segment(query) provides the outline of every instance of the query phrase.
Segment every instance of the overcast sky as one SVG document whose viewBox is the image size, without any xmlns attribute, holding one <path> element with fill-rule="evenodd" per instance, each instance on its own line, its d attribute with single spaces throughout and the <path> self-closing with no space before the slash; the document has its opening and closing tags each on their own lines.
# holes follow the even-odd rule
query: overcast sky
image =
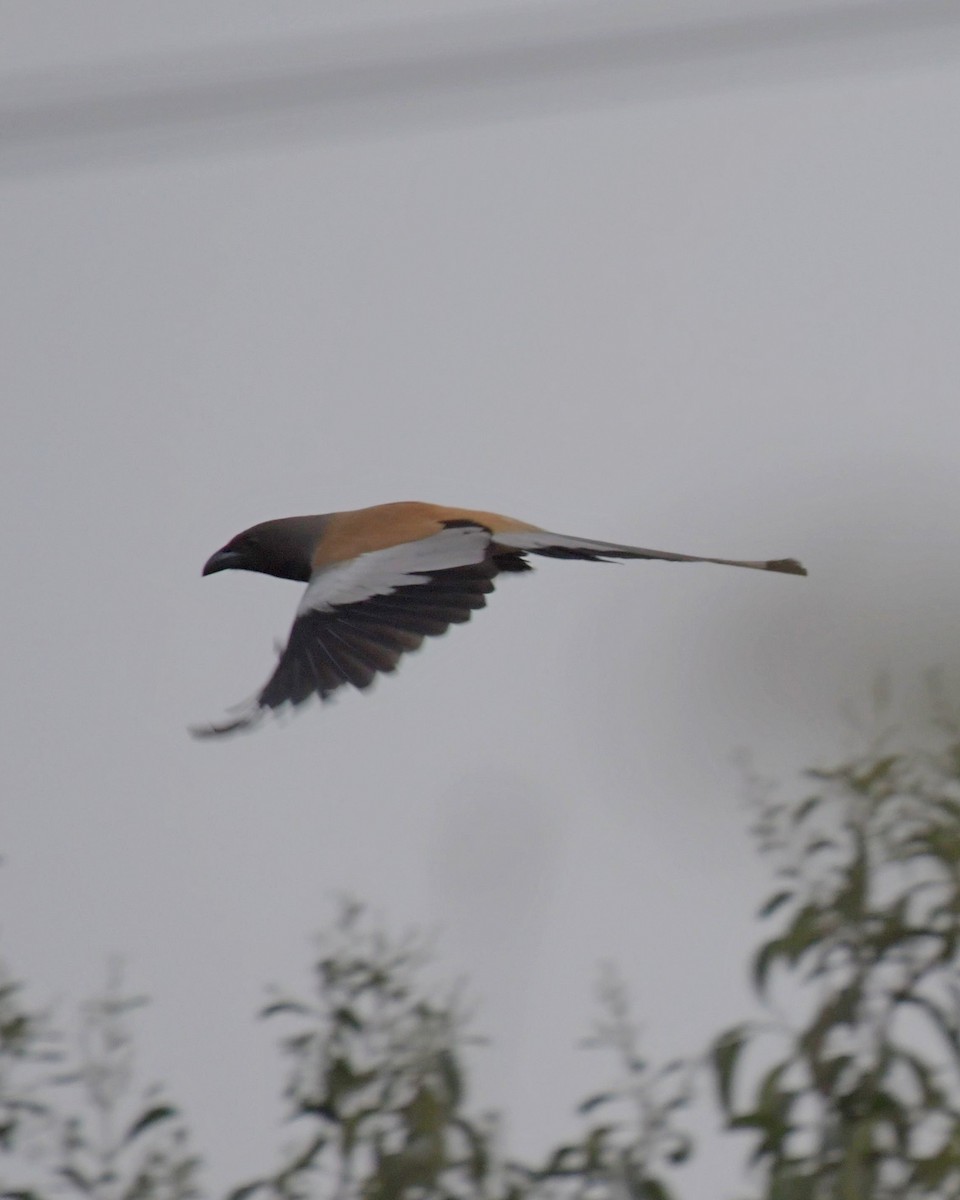
<svg viewBox="0 0 960 1200">
<path fill-rule="evenodd" d="M 782 777 L 858 744 L 840 711 L 862 702 L 881 668 L 908 689 L 923 668 L 957 660 L 960 235 L 957 40 L 944 34 L 925 53 L 829 56 L 829 70 L 733 71 L 703 87 L 690 67 L 659 89 L 584 77 L 582 97 L 527 94 L 514 120 L 505 101 L 447 120 L 445 95 L 421 101 L 420 123 L 370 109 L 331 132 L 321 118 L 247 139 L 207 132 L 181 153 L 176 144 L 24 159 L 2 172 L 4 319 L 0 508 L 3 514 L 2 734 L 5 783 L 0 822 L 3 953 L 39 996 L 73 1003 L 100 985 L 107 954 L 123 951 L 131 984 L 156 1000 L 141 1026 L 144 1070 L 184 1105 L 215 1187 L 265 1168 L 276 1140 L 278 1073 L 269 1032 L 252 1024 L 266 982 L 305 982 L 312 937 L 342 890 L 369 900 L 396 927 L 434 927 L 448 974 L 469 974 L 492 1047 L 477 1060 L 478 1101 L 507 1108 L 516 1150 L 540 1151 L 570 1130 L 572 1105 L 606 1076 L 576 1045 L 589 1028 L 598 962 L 614 957 L 629 980 L 650 1051 L 660 1059 L 698 1050 L 713 1032 L 750 1012 L 744 971 L 767 878 L 748 841 L 735 751 L 749 747 L 764 771 Z M 487 611 L 411 658 L 373 690 L 218 743 L 190 740 L 186 725 L 216 718 L 263 682 L 299 599 L 296 585 L 237 572 L 200 579 L 203 560 L 238 530 L 265 518 L 412 498 L 502 511 L 558 531 L 718 557 L 801 557 L 809 580 L 705 566 L 544 562 L 533 576 L 502 581 Z M 354 28 L 372 35 L 398 12 L 391 4 L 8 2 L 2 5 L 4 100 L 13 74 Z M 726 1146 L 687 1169 L 689 1197 L 716 1195 L 718 1170 L 734 1183 L 739 1149 Z"/>
</svg>

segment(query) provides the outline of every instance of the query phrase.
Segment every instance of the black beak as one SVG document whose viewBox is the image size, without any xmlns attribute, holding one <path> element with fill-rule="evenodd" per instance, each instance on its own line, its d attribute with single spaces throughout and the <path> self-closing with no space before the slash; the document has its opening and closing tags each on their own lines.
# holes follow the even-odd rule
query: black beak
<svg viewBox="0 0 960 1200">
<path fill-rule="evenodd" d="M 224 548 L 219 550 L 208 559 L 203 568 L 202 575 L 206 576 L 227 569 L 238 568 L 242 561 L 242 554 L 237 551 Z"/>
</svg>

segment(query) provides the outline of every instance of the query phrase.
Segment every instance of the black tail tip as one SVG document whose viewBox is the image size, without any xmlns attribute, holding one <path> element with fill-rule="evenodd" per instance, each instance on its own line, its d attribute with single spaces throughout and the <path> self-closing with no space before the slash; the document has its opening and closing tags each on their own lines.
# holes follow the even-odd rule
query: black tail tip
<svg viewBox="0 0 960 1200">
<path fill-rule="evenodd" d="M 797 560 L 791 559 L 772 560 L 767 562 L 765 568 L 766 570 L 802 576 L 806 576 L 808 573 L 804 566 Z"/>
</svg>

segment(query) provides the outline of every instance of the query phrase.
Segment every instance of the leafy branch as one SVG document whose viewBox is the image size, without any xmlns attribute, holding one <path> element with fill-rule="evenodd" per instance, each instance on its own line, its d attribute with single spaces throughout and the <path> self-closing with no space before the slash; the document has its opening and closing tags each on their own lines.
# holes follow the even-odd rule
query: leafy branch
<svg viewBox="0 0 960 1200">
<path fill-rule="evenodd" d="M 19 1033 L 18 1038 L 0 1030 L 0 1064 L 6 1056 L 28 1060 L 33 1071 L 29 1081 L 0 1074 L 0 1112 L 14 1113 L 16 1118 L 0 1148 L 19 1170 L 20 1180 L 14 1188 L 5 1184 L 0 1197 L 39 1200 L 48 1195 L 75 1195 L 91 1200 L 195 1200 L 198 1160 L 188 1149 L 186 1131 L 176 1108 L 164 1100 L 159 1088 L 136 1089 L 133 1035 L 129 1017 L 146 1002 L 124 993 L 119 967 L 113 968 L 104 991 L 82 1007 L 75 1047 L 63 1035 L 54 1033 L 49 1018 L 22 1014 L 5 1019 L 0 1010 L 0 1026 Z M 7 1005 L 14 1004 L 19 993 L 13 988 L 6 995 Z M 28 1130 L 20 1118 L 25 1112 L 34 1119 Z"/>
<path fill-rule="evenodd" d="M 793 803 L 760 796 L 754 829 L 761 851 L 775 860 L 778 887 L 760 913 L 779 927 L 760 947 L 754 959 L 753 986 L 773 1020 L 729 1029 L 714 1042 L 713 1057 L 719 1102 L 730 1130 L 750 1131 L 754 1139 L 753 1161 L 764 1169 L 770 1196 L 804 1200 L 904 1199 L 960 1194 L 960 994 L 957 969 L 960 913 L 960 744 L 952 738 L 937 749 L 888 752 L 881 748 L 834 769 L 807 773 L 817 790 Z M 768 1057 L 747 1101 L 736 1102 L 748 1055 Z M 773 999 L 772 988 L 801 1017 L 787 1020 Z M 770 1037 L 783 1046 L 771 1063 Z"/>
</svg>

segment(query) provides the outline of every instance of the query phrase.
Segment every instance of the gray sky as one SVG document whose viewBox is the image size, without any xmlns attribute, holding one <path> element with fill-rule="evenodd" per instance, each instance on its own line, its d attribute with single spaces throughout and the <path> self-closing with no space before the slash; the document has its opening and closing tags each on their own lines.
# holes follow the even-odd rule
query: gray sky
<svg viewBox="0 0 960 1200">
<path fill-rule="evenodd" d="M 278 1074 L 269 1031 L 252 1025 L 265 981 L 303 982 L 313 934 L 343 889 L 370 900 L 396 926 L 438 926 L 444 967 L 470 976 L 493 1047 L 477 1061 L 479 1099 L 507 1106 L 516 1149 L 540 1150 L 569 1130 L 572 1105 L 605 1074 L 576 1044 L 588 1028 L 597 963 L 613 956 L 629 978 L 650 1050 L 661 1059 L 688 1051 L 749 1010 L 744 968 L 767 878 L 748 845 L 734 750 L 748 746 L 766 771 L 781 775 L 857 744 L 840 708 L 860 702 L 881 667 L 908 685 L 926 665 L 956 665 L 957 517 L 960 81 L 949 53 L 889 55 L 876 62 L 706 88 L 584 90 L 583 104 L 525 104 L 522 119 L 363 126 L 132 158 L 3 174 L 4 431 L 0 446 L 4 547 L 2 931 L 5 954 L 41 995 L 76 1000 L 100 984 L 107 953 L 125 951 L 133 984 L 156 998 L 142 1029 L 144 1066 L 185 1106 L 216 1186 L 269 1164 Z M 565 532 L 714 556 L 803 558 L 810 579 L 651 563 L 614 566 L 545 562 L 532 577 L 505 580 L 477 620 L 428 646 L 373 691 L 218 744 L 191 741 L 186 725 L 215 718 L 262 683 L 298 600 L 293 584 L 235 573 L 200 580 L 202 561 L 235 532 L 260 519 L 410 498 L 499 510 Z M 187 50 L 396 20 L 388 4 L 114 3 L 6 4 L 0 66 L 8 76 L 137 54 Z M 733 1181 L 739 1148 L 709 1149 L 686 1174 L 688 1195 L 714 1195 L 718 1169 Z"/>
</svg>

